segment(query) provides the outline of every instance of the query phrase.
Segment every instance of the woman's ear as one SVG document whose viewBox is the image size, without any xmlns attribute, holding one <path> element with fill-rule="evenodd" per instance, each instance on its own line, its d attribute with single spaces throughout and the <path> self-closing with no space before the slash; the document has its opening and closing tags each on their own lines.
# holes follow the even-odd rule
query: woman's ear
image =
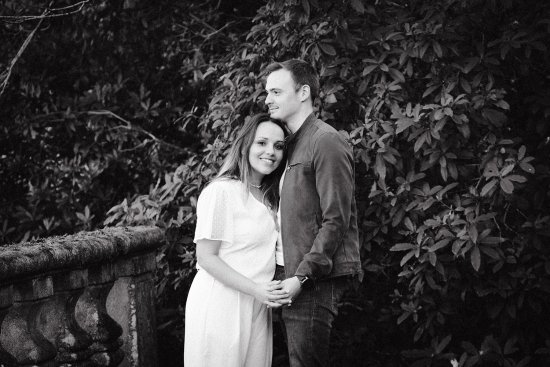
<svg viewBox="0 0 550 367">
<path fill-rule="evenodd" d="M 310 96 L 311 95 L 310 86 L 308 85 L 302 85 L 300 88 L 300 94 L 299 92 L 300 97 L 300 101 L 303 102 L 307 100 Z"/>
</svg>

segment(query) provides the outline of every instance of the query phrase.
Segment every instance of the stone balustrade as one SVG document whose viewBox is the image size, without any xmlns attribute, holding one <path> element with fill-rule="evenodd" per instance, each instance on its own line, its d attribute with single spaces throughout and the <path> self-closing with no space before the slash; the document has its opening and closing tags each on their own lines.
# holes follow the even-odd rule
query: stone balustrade
<svg viewBox="0 0 550 367">
<path fill-rule="evenodd" d="M 111 228 L 67 236 L 46 238 L 22 244 L 0 247 L 0 367 L 31 366 L 49 367 L 53 366 L 74 367 L 117 366 L 126 367 L 130 366 L 157 367 L 154 272 L 156 264 L 156 250 L 164 243 L 164 230 L 153 227 L 131 227 L 127 228 Z"/>
</svg>

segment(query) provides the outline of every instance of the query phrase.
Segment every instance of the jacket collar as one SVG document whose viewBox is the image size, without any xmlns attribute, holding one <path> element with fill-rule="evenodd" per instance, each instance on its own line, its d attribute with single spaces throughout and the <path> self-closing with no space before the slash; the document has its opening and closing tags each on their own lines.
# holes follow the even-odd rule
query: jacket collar
<svg viewBox="0 0 550 367">
<path fill-rule="evenodd" d="M 288 136 L 286 140 L 287 144 L 293 144 L 300 139 L 300 137 L 304 135 L 312 124 L 316 121 L 316 117 L 314 113 L 312 112 L 305 120 L 298 130 L 294 133 Z"/>
</svg>

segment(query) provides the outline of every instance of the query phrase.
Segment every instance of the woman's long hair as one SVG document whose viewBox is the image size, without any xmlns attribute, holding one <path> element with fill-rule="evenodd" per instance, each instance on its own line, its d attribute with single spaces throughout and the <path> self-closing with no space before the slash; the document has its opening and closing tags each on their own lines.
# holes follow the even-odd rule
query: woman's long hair
<svg viewBox="0 0 550 367">
<path fill-rule="evenodd" d="M 284 133 L 285 139 L 288 134 L 283 123 L 277 120 L 271 119 L 268 113 L 261 113 L 253 116 L 247 120 L 240 130 L 230 149 L 216 178 L 228 178 L 237 179 L 244 183 L 248 194 L 250 181 L 249 178 L 252 168 L 248 158 L 250 149 L 253 143 L 258 125 L 263 122 L 269 121 L 281 127 Z M 263 195 L 263 203 L 276 212 L 279 200 L 279 181 L 285 168 L 286 154 L 286 148 L 283 152 L 283 158 L 280 164 L 271 174 L 264 176 L 260 189 Z"/>
</svg>

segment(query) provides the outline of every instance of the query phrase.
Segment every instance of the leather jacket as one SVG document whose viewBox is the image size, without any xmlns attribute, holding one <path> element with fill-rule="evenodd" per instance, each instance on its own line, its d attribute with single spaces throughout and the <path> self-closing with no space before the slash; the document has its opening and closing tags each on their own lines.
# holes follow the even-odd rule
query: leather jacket
<svg viewBox="0 0 550 367">
<path fill-rule="evenodd" d="M 287 140 L 288 162 L 281 190 L 280 208 L 281 212 L 281 229 L 286 277 L 303 276 L 316 280 L 346 275 L 357 275 L 362 278 L 357 222 L 357 211 L 355 197 L 353 149 L 335 129 L 311 114 L 294 134 L 290 135 Z"/>
</svg>

